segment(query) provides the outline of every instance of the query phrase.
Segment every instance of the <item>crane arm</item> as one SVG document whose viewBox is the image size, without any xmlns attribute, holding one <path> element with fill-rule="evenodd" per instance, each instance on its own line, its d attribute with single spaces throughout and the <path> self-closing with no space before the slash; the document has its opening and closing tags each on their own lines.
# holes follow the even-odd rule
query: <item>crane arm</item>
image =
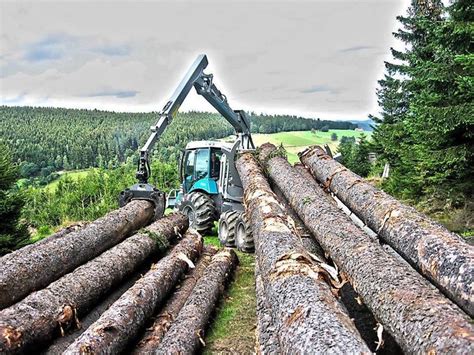
<svg viewBox="0 0 474 355">
<path fill-rule="evenodd" d="M 170 99 L 159 113 L 159 120 L 151 129 L 152 133 L 145 144 L 140 151 L 140 157 L 138 169 L 136 175 L 139 183 L 146 184 L 151 174 L 149 162 L 149 157 L 155 144 L 177 113 L 179 108 L 187 96 L 192 87 L 194 86 L 198 94 L 204 97 L 234 128 L 236 133 L 239 136 L 242 149 L 251 149 L 255 147 L 251 138 L 250 127 L 250 121 L 244 111 L 235 111 L 231 109 L 224 94 L 219 91 L 213 82 L 213 75 L 202 72 L 208 65 L 207 55 L 199 55 L 190 68 Z"/>
</svg>

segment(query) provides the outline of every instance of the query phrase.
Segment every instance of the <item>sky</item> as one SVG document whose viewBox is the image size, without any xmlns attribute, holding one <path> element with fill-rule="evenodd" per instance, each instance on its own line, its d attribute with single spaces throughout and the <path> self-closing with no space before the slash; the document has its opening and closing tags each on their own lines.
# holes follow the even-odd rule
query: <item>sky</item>
<svg viewBox="0 0 474 355">
<path fill-rule="evenodd" d="M 49 1 L 37 0 L 33 2 L 0 0 L 0 104 L 99 109 L 132 112 L 160 111 L 189 67 L 199 53 L 207 53 L 209 65 L 205 72 L 214 74 L 214 83 L 227 97 L 232 108 L 256 112 L 290 114 L 327 119 L 363 119 L 378 112 L 375 90 L 384 70 L 384 60 L 390 60 L 390 47 L 403 48 L 401 44 L 395 42 L 391 33 L 398 28 L 396 16 L 406 12 L 410 0 L 380 0 L 246 1 L 237 0 L 203 1 Z M 212 107 L 192 89 L 181 110 L 213 111 Z"/>
</svg>

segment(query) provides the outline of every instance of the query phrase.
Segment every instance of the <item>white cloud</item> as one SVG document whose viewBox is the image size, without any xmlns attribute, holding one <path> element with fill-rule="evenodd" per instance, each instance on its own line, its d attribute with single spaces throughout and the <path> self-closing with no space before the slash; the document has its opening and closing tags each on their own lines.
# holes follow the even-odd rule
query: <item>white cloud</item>
<svg viewBox="0 0 474 355">
<path fill-rule="evenodd" d="M 397 28 L 395 16 L 404 12 L 408 1 L 345 1 L 245 2 L 241 1 L 211 2 L 180 1 L 176 2 L 110 2 L 106 1 L 84 2 L 9 2 L 1 1 L 2 23 L 0 33 L 1 100 L 5 103 L 15 97 L 23 104 L 41 103 L 50 106 L 86 107 L 130 111 L 160 110 L 196 55 L 203 52 L 208 54 L 210 64 L 207 71 L 215 74 L 215 82 L 228 97 L 232 107 L 256 111 L 281 112 L 318 116 L 324 118 L 363 118 L 376 111 L 375 86 L 383 71 L 383 60 L 389 58 L 389 48 L 393 43 L 391 32 Z M 192 93 L 181 109 L 212 109 L 203 99 Z"/>
</svg>

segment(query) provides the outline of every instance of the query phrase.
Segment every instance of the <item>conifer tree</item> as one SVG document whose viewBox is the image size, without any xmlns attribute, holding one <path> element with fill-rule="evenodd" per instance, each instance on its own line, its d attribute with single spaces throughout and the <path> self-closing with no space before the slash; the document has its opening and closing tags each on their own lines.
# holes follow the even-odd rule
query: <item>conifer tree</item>
<svg viewBox="0 0 474 355">
<path fill-rule="evenodd" d="M 420 164 L 421 151 L 419 131 L 413 128 L 411 119 L 414 114 L 414 99 L 424 90 L 423 73 L 423 63 L 433 60 L 436 54 L 436 37 L 437 29 L 444 23 L 443 12 L 443 3 L 439 0 L 413 0 L 406 16 L 396 17 L 402 26 L 393 36 L 405 44 L 406 48 L 402 51 L 392 48 L 391 51 L 394 62 L 385 62 L 387 72 L 384 79 L 379 82 L 380 88 L 377 92 L 379 104 L 382 110 L 380 117 L 373 117 L 379 124 L 374 133 L 374 146 L 380 157 L 391 164 L 392 175 L 387 186 L 390 192 L 407 197 L 418 196 L 422 194 L 426 176 Z M 431 129 L 425 125 L 424 129 Z"/>
<path fill-rule="evenodd" d="M 22 208 L 24 204 L 24 199 L 22 195 L 14 186 L 18 175 L 17 168 L 13 165 L 10 152 L 6 144 L 0 143 L 0 255 L 3 255 L 13 250 L 26 244 L 28 240 L 28 233 L 25 225 L 19 222 Z"/>
</svg>

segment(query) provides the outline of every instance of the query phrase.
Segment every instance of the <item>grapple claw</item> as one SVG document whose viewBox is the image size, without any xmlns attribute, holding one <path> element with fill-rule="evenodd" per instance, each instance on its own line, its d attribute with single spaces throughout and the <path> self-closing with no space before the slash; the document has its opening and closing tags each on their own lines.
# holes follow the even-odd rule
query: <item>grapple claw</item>
<svg viewBox="0 0 474 355">
<path fill-rule="evenodd" d="M 122 207 L 129 203 L 130 201 L 135 200 L 148 200 L 154 204 L 154 220 L 161 218 L 164 214 L 165 207 L 166 203 L 166 198 L 165 193 L 156 188 L 152 185 L 147 183 L 138 183 L 126 189 L 120 193 L 119 198 L 119 206 Z"/>
</svg>

